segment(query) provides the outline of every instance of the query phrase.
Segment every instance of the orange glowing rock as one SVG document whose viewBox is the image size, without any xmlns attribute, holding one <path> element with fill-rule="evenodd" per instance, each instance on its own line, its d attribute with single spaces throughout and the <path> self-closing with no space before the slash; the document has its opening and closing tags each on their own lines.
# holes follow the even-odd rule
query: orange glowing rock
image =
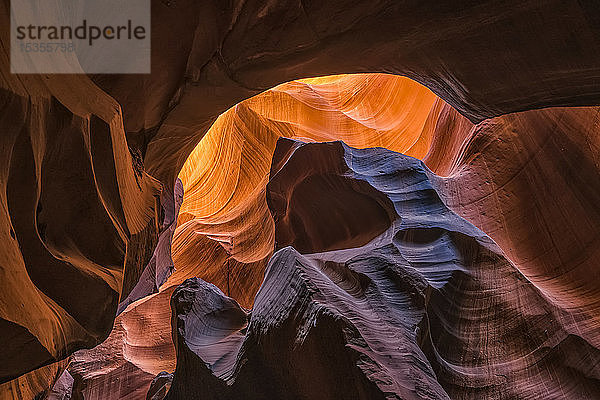
<svg viewBox="0 0 600 400">
<path fill-rule="evenodd" d="M 132 334 L 145 356 L 131 355 L 138 350 L 114 338 L 126 325 L 139 332 L 140 309 L 163 316 L 159 326 L 166 327 L 167 293 L 189 276 L 198 275 L 211 280 L 246 307 L 250 307 L 275 243 L 273 221 L 264 202 L 266 181 L 275 141 L 281 136 L 312 141 L 342 139 L 354 147 L 382 146 L 420 158 L 443 180 L 444 204 L 492 237 L 519 271 L 556 305 L 570 311 L 572 329 L 597 347 L 600 328 L 600 281 L 596 266 L 600 228 L 598 107 L 572 108 L 600 104 L 600 59 L 596 1 L 470 2 L 459 5 L 436 1 L 406 3 L 391 0 L 342 2 L 222 2 L 179 0 L 152 2 L 152 73 L 147 75 L 19 75 L 10 73 L 10 2 L 0 1 L 0 243 L 0 338 L 8 342 L 0 351 L 0 399 L 43 396 L 75 350 L 100 344 L 111 331 L 117 312 L 128 304 L 97 357 L 123 357 L 125 347 L 144 380 L 159 368 L 173 368 L 173 360 L 151 351 L 153 345 Z M 181 173 L 188 192 L 172 247 L 177 269 L 152 298 L 141 298 L 164 282 L 167 274 L 138 286 L 153 252 L 170 211 L 173 218 L 173 188 L 181 167 L 199 142 L 200 146 Z M 89 358 L 87 379 L 110 392 L 113 377 L 104 366 Z M 405 78 L 367 74 L 297 80 L 308 77 L 361 72 L 386 72 L 410 77 L 428 87 L 432 92 Z M 163 262 L 170 263 L 170 243 L 164 242 Z M 584 358 L 570 361 L 592 365 L 598 361 Z M 114 360 L 114 364 L 129 367 L 129 361 Z"/>
<path fill-rule="evenodd" d="M 444 103 L 425 87 L 406 78 L 391 75 L 373 74 L 357 74 L 308 79 L 283 84 L 239 104 L 220 116 L 189 157 L 179 174 L 184 186 L 184 200 L 180 211 L 179 224 L 173 240 L 173 257 L 176 269 L 180 271 L 168 282 L 175 284 L 193 276 L 199 276 L 216 284 L 227 294 L 234 296 L 244 307 L 251 307 L 255 293 L 258 289 L 266 263 L 274 248 L 274 226 L 265 201 L 265 190 L 272 156 L 277 138 L 286 137 L 309 141 L 341 140 L 356 148 L 383 147 L 420 158 L 426 154 L 433 138 L 433 128 Z M 222 252 L 221 260 L 202 270 L 193 267 L 201 252 Z M 205 250 L 207 239 L 220 243 L 222 249 Z"/>
</svg>

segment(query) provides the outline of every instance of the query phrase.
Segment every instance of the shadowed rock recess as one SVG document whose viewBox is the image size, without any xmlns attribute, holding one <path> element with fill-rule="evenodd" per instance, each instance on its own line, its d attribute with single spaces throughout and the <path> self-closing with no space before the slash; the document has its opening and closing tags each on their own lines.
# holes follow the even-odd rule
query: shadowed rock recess
<svg viewBox="0 0 600 400">
<path fill-rule="evenodd" d="M 423 399 L 596 398 L 600 395 L 599 351 L 571 327 L 571 316 L 551 301 L 519 272 L 494 242 L 480 230 L 447 208 L 439 197 L 440 179 L 416 159 L 380 148 L 357 150 L 338 142 L 308 144 L 281 138 L 277 143 L 267 190 L 267 200 L 275 221 L 277 250 L 271 259 L 250 315 L 213 285 L 195 278 L 186 281 L 172 294 L 173 334 L 177 349 L 177 367 L 166 399 Z M 348 240 L 348 217 L 362 222 L 361 242 Z M 339 201 L 361 197 L 351 210 L 341 209 L 330 198 L 333 192 Z M 293 200 L 310 192 L 314 206 L 308 211 L 306 203 Z"/>
</svg>

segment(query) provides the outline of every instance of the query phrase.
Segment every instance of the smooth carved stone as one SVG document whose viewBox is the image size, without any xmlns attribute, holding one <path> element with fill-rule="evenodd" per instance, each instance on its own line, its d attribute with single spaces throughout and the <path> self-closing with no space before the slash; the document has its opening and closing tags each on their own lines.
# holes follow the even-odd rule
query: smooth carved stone
<svg viewBox="0 0 600 400">
<path fill-rule="evenodd" d="M 126 288 L 139 277 L 133 268 L 134 259 L 144 265 L 144 252 L 133 258 L 128 249 L 149 247 L 154 229 L 154 196 L 160 192 L 160 184 L 146 173 L 135 173 L 123 130 L 110 123 L 117 116 L 109 112 L 94 114 L 90 109 L 89 98 L 99 95 L 94 104 L 109 107 L 111 101 L 90 90 L 80 104 L 80 114 L 75 115 L 56 99 L 41 97 L 33 108 L 27 99 L 0 89 L 0 122 L 4 133 L 1 138 L 0 185 L 4 194 L 1 199 L 0 236 L 3 245 L 0 251 L 2 281 L 0 321 L 0 337 L 10 343 L 0 349 L 0 383 L 6 382 L 39 367 L 62 360 L 78 348 L 91 347 L 105 339 L 111 329 L 120 296 L 127 296 Z"/>
<path fill-rule="evenodd" d="M 596 104 L 600 101 L 598 3 L 593 1 L 472 1 L 455 4 L 435 0 L 404 2 L 394 0 L 311 2 L 294 0 L 229 2 L 181 0 L 170 2 L 152 1 L 152 74 L 131 76 L 39 75 L 22 76 L 10 73 L 10 9 L 8 0 L 0 3 L 0 124 L 3 133 L 0 142 L 0 186 L 4 195 L 0 201 L 0 228 L 2 278 L 0 338 L 17 343 L 2 350 L 0 358 L 7 361 L 0 372 L 0 384 L 66 357 L 77 349 L 100 344 L 109 332 L 119 303 L 127 298 L 152 254 L 159 233 L 153 230 L 159 184 L 141 170 L 129 152 L 129 144 L 143 157 L 144 168 L 164 185 L 169 196 L 182 164 L 218 116 L 235 104 L 275 85 L 295 79 L 341 73 L 384 72 L 405 75 L 427 86 L 473 122 L 517 111 L 553 106 L 575 106 Z M 243 291 L 246 297 L 255 287 Z"/>
<path fill-rule="evenodd" d="M 173 374 L 163 371 L 156 376 L 151 383 L 150 388 L 146 396 L 146 400 L 160 400 L 164 399 L 172 384 L 173 378 Z"/>
<path fill-rule="evenodd" d="M 600 396 L 599 351 L 574 330 L 569 313 L 551 302 L 513 266 L 494 242 L 480 230 L 447 208 L 439 197 L 439 179 L 418 160 L 383 149 L 355 150 L 341 143 L 305 144 L 280 138 L 275 154 L 268 189 L 268 201 L 276 221 L 276 241 L 279 249 L 268 264 L 265 279 L 257 295 L 248 325 L 244 324 L 246 313 L 216 288 L 197 279 L 187 281 L 173 294 L 173 334 L 177 344 L 178 365 L 167 399 L 327 399 L 370 399 L 383 398 L 425 399 L 592 398 Z M 341 240 L 349 246 L 333 250 L 325 243 L 305 233 L 327 232 L 333 239 L 344 238 L 346 211 L 338 214 L 337 229 L 319 231 L 319 222 L 330 224 L 335 216 L 320 217 L 336 210 L 325 207 L 306 213 L 307 205 L 289 201 L 298 187 L 312 193 L 315 206 L 330 204 L 319 200 L 333 190 L 357 191 L 371 197 L 371 202 L 359 202 L 354 214 L 361 215 L 386 198 L 397 216 L 390 221 L 388 212 L 381 216 L 385 231 L 371 230 L 358 245 Z M 288 245 L 301 236 L 312 253 L 304 255 Z M 313 176 L 339 176 L 328 187 Z M 287 216 L 302 212 L 301 223 L 292 224 Z"/>
<path fill-rule="evenodd" d="M 64 371 L 61 375 L 56 381 L 49 394 L 46 400 L 68 400 L 72 399 L 72 395 L 74 382 L 74 378 L 70 375 L 68 371 Z"/>
<path fill-rule="evenodd" d="M 175 185 L 174 194 L 175 202 L 171 204 L 169 196 L 163 193 L 163 197 L 167 197 L 167 199 L 161 199 L 161 207 L 165 212 L 157 243 L 150 260 L 144 269 L 136 284 L 125 299 L 119 303 L 118 314 L 122 313 L 130 304 L 151 294 L 158 292 L 160 287 L 165 283 L 174 270 L 174 265 L 171 253 L 173 236 L 177 225 L 177 218 L 179 214 L 179 210 L 183 200 L 183 186 L 179 178 Z"/>
<path fill-rule="evenodd" d="M 173 371 L 175 367 L 175 351 L 171 337 L 171 311 L 169 305 L 169 300 L 174 288 L 168 288 L 161 292 L 147 297 L 128 308 L 116 318 L 114 327 L 109 337 L 101 344 L 92 349 L 75 352 L 71 357 L 68 371 L 75 379 L 74 392 L 81 395 L 75 400 L 104 400 L 108 399 L 137 400 L 144 398 L 154 377 L 162 371 Z"/>
<path fill-rule="evenodd" d="M 177 271 L 168 284 L 179 284 L 187 278 L 195 276 L 215 284 L 227 295 L 234 298 L 244 307 L 251 307 L 263 277 L 267 262 L 274 252 L 274 223 L 266 202 L 266 189 L 271 161 L 277 140 L 280 136 L 309 141 L 342 140 L 351 146 L 360 148 L 379 146 L 417 157 L 422 157 L 427 153 L 438 116 L 446 104 L 425 87 L 405 77 L 386 74 L 353 74 L 308 79 L 285 83 L 244 101 L 220 116 L 188 158 L 179 175 L 186 190 L 178 226 L 173 239 L 173 257 Z M 199 262 L 211 253 L 215 253 L 214 261 L 198 269 Z M 351 204 L 351 199 L 338 200 L 341 207 Z M 353 200 L 360 201 L 365 197 L 358 193 Z M 359 232 L 359 226 L 350 233 Z"/>
<path fill-rule="evenodd" d="M 173 337 L 177 352 L 177 365 L 171 387 L 165 399 L 187 398 L 205 393 L 202 397 L 211 396 L 218 398 L 232 395 L 229 387 L 216 376 L 226 377 L 232 374 L 236 356 L 244 336 L 240 331 L 247 327 L 247 313 L 232 299 L 227 297 L 215 286 L 196 278 L 189 278 L 174 291 L 171 300 L 171 305 L 173 312 Z"/>
<path fill-rule="evenodd" d="M 576 108 L 550 108 L 507 115 L 488 120 L 470 128 L 462 122 L 449 129 L 441 123 L 431 150 L 424 162 L 445 179 L 438 181 L 440 194 L 448 207 L 487 233 L 503 250 L 519 271 L 553 302 L 570 312 L 572 329 L 596 347 L 600 346 L 600 272 L 597 261 L 600 256 L 600 159 L 600 127 L 598 123 L 599 107 Z M 437 162 L 446 159 L 445 166 Z"/>
</svg>

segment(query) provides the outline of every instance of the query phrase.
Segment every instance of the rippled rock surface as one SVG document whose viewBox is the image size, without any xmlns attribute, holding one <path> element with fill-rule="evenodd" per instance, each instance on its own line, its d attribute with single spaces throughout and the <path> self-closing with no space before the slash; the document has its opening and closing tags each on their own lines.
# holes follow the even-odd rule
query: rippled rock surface
<svg viewBox="0 0 600 400">
<path fill-rule="evenodd" d="M 399 2 L 395 0 L 310 2 L 294 0 L 260 1 L 152 1 L 152 73 L 148 75 L 11 75 L 9 46 L 10 2 L 0 2 L 0 126 L 2 130 L 0 141 L 0 225 L 2 290 L 0 294 L 0 337 L 11 344 L 0 351 L 0 395 L 4 399 L 32 398 L 48 390 L 65 367 L 67 357 L 78 349 L 96 346 L 108 336 L 118 310 L 144 295 L 166 276 L 147 267 L 159 239 L 163 215 L 174 208 L 173 186 L 182 165 L 219 115 L 241 101 L 277 85 L 297 79 L 343 73 L 384 72 L 407 76 L 425 85 L 473 123 L 485 123 L 490 118 L 543 107 L 599 105 L 600 99 L 599 4 L 593 1 L 471 1 L 456 3 L 433 1 Z M 589 338 L 599 337 L 597 320 L 600 288 L 596 265 L 598 242 L 597 159 L 584 154 L 598 154 L 597 137 L 571 144 L 555 142 L 552 147 L 569 149 L 573 159 L 565 160 L 534 148 L 544 140 L 527 149 L 536 154 L 549 154 L 559 168 L 572 161 L 561 188 L 549 177 L 540 178 L 541 167 L 513 179 L 501 163 L 488 170 L 487 161 L 473 171 L 484 181 L 457 179 L 457 186 L 483 184 L 488 178 L 509 191 L 516 204 L 496 212 L 504 202 L 492 195 L 448 199 L 449 205 L 493 237 L 526 275 L 562 306 L 584 309 L 572 325 L 592 316 L 595 322 L 584 329 Z M 249 306 L 270 254 L 264 241 L 259 246 L 248 270 L 234 260 L 228 269 L 240 271 L 236 297 Z M 481 224 L 471 218 L 489 211 L 488 202 L 496 203 Z M 222 248 L 214 256 L 222 266 L 229 256 Z M 526 201 L 532 195 L 524 187 L 536 187 L 537 203 Z M 451 134 L 434 140 L 463 144 Z M 504 220 L 522 220 L 516 233 Z M 547 214 L 546 202 L 539 199 L 559 199 Z M 535 233 L 535 239 L 520 240 L 529 230 Z M 219 268 L 211 274 L 225 282 Z M 570 240 L 561 240 L 561 232 L 569 232 Z M 469 208 L 486 203 L 485 210 Z M 560 125 L 574 121 L 560 117 Z M 520 206 L 533 203 L 531 211 Z M 592 116 L 590 126 L 598 126 Z"/>
<path fill-rule="evenodd" d="M 268 203 L 276 224 L 275 240 L 278 249 L 271 259 L 247 323 L 245 310 L 215 287 L 198 279 L 187 280 L 172 296 L 173 332 L 177 345 L 177 368 L 167 399 L 267 399 L 343 399 L 410 398 L 419 399 L 592 398 L 600 395 L 599 351 L 571 329 L 571 315 L 551 302 L 515 268 L 495 243 L 480 230 L 447 208 L 439 197 L 440 180 L 418 160 L 380 148 L 357 150 L 338 142 L 308 144 L 281 138 L 277 145 L 267 188 Z"/>
</svg>

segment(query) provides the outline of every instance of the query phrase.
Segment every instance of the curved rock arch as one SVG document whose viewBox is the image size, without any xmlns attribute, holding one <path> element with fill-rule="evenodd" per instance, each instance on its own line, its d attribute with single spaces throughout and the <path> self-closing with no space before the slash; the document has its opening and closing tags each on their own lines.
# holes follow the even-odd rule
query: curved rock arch
<svg viewBox="0 0 600 400">
<path fill-rule="evenodd" d="M 153 1 L 153 74 L 146 76 L 17 76 L 8 74 L 8 23 L 2 24 L 0 61 L 2 97 L 3 160 L 31 162 L 37 165 L 53 159 L 48 146 L 57 124 L 66 130 L 83 135 L 84 141 L 72 151 L 89 156 L 89 169 L 94 171 L 94 182 L 86 181 L 99 211 L 93 216 L 115 230 L 105 240 L 113 255 L 115 267 L 96 276 L 92 285 L 108 286 L 113 298 L 105 312 L 113 314 L 124 287 L 131 288 L 138 279 L 156 241 L 159 212 L 155 197 L 158 193 L 158 180 L 167 188 L 162 198 L 165 210 L 173 209 L 170 193 L 180 167 L 218 115 L 240 101 L 280 83 L 295 79 L 339 73 L 384 72 L 404 75 L 424 84 L 473 122 L 513 112 L 551 106 L 576 106 L 600 104 L 600 67 L 598 5 L 587 1 L 510 2 L 499 5 L 492 2 L 464 2 L 459 5 L 446 5 L 440 2 L 337 2 L 333 5 L 304 1 L 279 1 L 265 5 L 258 1 L 196 2 L 183 0 L 175 2 Z M 113 316 L 105 318 L 86 335 L 82 324 L 29 281 L 13 223 L 28 214 L 20 228 L 39 236 L 39 226 L 30 225 L 39 204 L 42 175 L 38 172 L 32 194 L 22 194 L 33 204 L 21 215 L 11 215 L 6 196 L 2 196 L 2 239 L 7 245 L 3 253 L 3 272 L 16 286 L 2 294 L 1 320 L 23 325 L 1 331 L 4 338 L 25 329 L 29 338 L 50 351 L 50 358 L 25 362 L 19 374 L 64 357 L 74 349 L 100 342 L 110 331 Z M 45 256 L 60 254 L 81 273 L 98 272 L 91 254 L 80 252 L 84 245 L 54 244 Z M 5 194 L 11 174 L 18 180 L 17 165 L 5 162 L 0 172 Z M 147 174 L 136 169 L 127 145 L 142 153 Z M 110 135 L 112 149 L 92 143 L 90 136 Z M 31 156 L 17 150 L 15 142 L 28 137 Z M 8 21 L 8 1 L 1 4 L 0 20 Z M 62 121 L 55 118 L 56 108 L 67 109 Z M 100 163 L 115 163 L 100 175 Z M 77 189 L 64 196 L 81 195 Z M 56 317 L 45 318 L 43 310 Z M 4 375 L 2 382 L 14 376 Z"/>
</svg>

